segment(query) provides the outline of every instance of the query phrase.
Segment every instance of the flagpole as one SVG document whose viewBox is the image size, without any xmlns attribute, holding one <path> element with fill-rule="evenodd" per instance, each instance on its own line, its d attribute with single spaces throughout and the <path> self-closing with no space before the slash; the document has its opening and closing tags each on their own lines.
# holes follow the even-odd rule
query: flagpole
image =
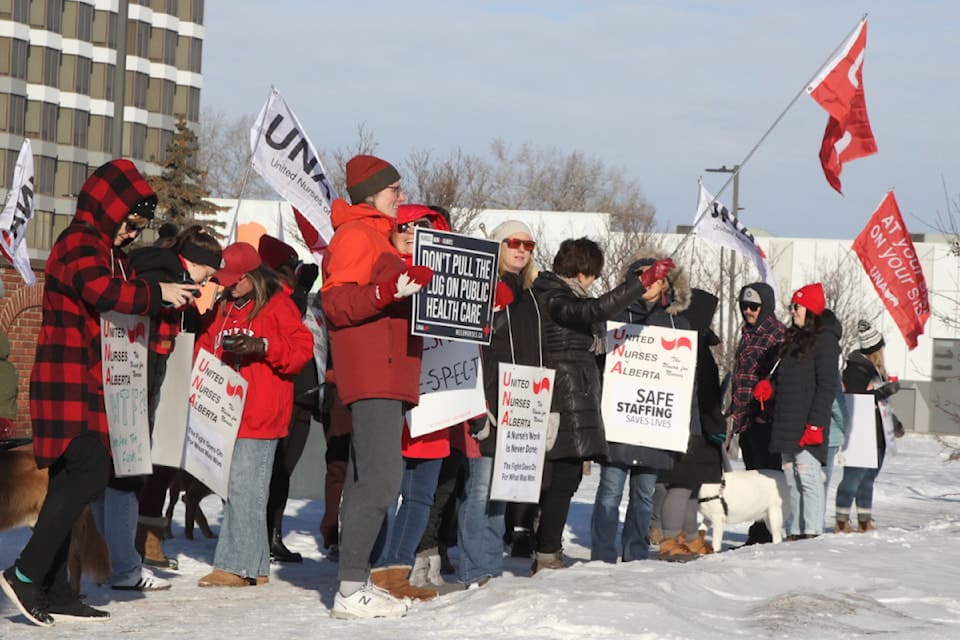
<svg viewBox="0 0 960 640">
<path fill-rule="evenodd" d="M 250 158 L 243 175 L 239 191 L 232 221 L 227 237 L 229 241 L 236 241 L 236 235 L 240 206 L 243 200 L 243 196 L 253 164 L 253 156 L 255 155 L 260 139 L 258 136 L 251 151 Z M 261 131 L 268 111 L 264 108 L 262 117 L 258 120 L 257 127 Z M 273 85 L 271 85 L 271 90 L 268 96 L 268 102 L 277 92 Z"/>
<path fill-rule="evenodd" d="M 864 13 L 860 20 L 856 24 L 811 76 L 768 128 L 735 169 L 714 196 L 712 201 L 708 205 L 708 211 L 733 181 L 758 149 L 797 101 L 806 93 L 809 86 L 827 64 L 831 61 L 857 30 L 862 22 L 867 18 L 868 14 Z M 699 222 L 699 217 L 681 240 L 671 256 L 676 254 L 679 248 L 683 246 Z M 733 218 L 737 218 L 737 211 L 732 211 Z"/>
</svg>

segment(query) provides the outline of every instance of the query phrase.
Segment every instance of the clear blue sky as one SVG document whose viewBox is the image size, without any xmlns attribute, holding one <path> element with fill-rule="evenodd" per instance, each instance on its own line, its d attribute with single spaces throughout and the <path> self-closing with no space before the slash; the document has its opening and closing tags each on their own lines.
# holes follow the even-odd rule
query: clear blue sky
<svg viewBox="0 0 960 640">
<path fill-rule="evenodd" d="M 738 163 L 864 13 L 869 11 L 869 33 L 863 76 L 869 112 L 880 154 L 847 165 L 842 176 L 845 197 L 834 192 L 824 180 L 817 156 L 827 116 L 806 94 L 802 97 L 743 170 L 740 186 L 743 223 L 785 236 L 850 238 L 857 234 L 886 191 L 893 186 L 911 232 L 929 231 L 920 220 L 932 223 L 948 210 L 941 177 L 945 178 L 951 199 L 960 196 L 960 130 L 955 119 L 960 96 L 959 3 L 953 1 L 802 2 L 726 1 L 461 2 L 433 1 L 331 3 L 308 0 L 209 0 L 206 5 L 202 104 L 235 116 L 259 112 L 272 84 L 280 90 L 319 149 L 350 144 L 361 121 L 376 135 L 379 156 L 398 160 L 414 149 L 485 151 L 493 138 L 587 152 L 619 167 L 640 181 L 663 226 L 690 223 L 695 212 L 698 176 L 715 192 L 726 178 L 702 169 Z"/>
</svg>

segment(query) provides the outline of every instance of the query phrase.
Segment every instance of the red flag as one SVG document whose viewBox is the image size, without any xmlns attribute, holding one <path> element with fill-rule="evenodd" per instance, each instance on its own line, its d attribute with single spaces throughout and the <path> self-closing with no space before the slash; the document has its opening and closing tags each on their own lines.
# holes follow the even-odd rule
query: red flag
<svg viewBox="0 0 960 640">
<path fill-rule="evenodd" d="M 327 245 L 317 229 L 296 207 L 293 207 L 295 218 L 305 245 L 311 250 L 319 264 L 326 249 Z"/>
<path fill-rule="evenodd" d="M 892 191 L 889 191 L 875 211 L 864 229 L 855 240 L 852 247 L 860 260 L 883 303 L 897 324 L 911 351 L 917 346 L 917 337 L 923 333 L 925 324 L 930 315 L 929 295 L 920 262 L 909 234 L 906 228 Z"/>
<path fill-rule="evenodd" d="M 835 190 L 842 194 L 840 178 L 843 163 L 876 153 L 877 147 L 870 125 L 865 102 L 862 78 L 862 67 L 866 43 L 867 23 L 864 19 L 836 57 L 824 67 L 807 89 L 812 98 L 830 114 L 821 147 L 820 158 L 826 179 Z"/>
</svg>

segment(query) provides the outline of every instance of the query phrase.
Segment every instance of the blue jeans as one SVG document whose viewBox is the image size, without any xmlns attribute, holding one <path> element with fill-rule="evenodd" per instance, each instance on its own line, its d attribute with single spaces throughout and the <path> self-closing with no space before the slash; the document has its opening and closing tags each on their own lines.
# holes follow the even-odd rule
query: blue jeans
<svg viewBox="0 0 960 640">
<path fill-rule="evenodd" d="M 417 549 L 423 536 L 434 500 L 442 459 L 423 459 L 405 458 L 401 487 L 402 502 L 397 512 L 390 535 L 390 539 L 383 565 L 413 565 Z"/>
<path fill-rule="evenodd" d="M 238 438 L 234 449 L 228 487 L 228 498 L 224 506 L 220 533 L 214 557 L 214 566 L 246 578 L 253 578 L 269 575 L 269 547 L 266 518 L 266 508 L 277 440 Z"/>
<path fill-rule="evenodd" d="M 458 509 L 458 537 L 459 557 L 458 578 L 461 583 L 473 583 L 487 576 L 498 577 L 503 574 L 503 549 L 504 519 L 506 502 L 489 500 L 493 468 L 493 457 L 483 456 L 479 458 L 466 460 L 464 494 Z"/>
<path fill-rule="evenodd" d="M 649 550 L 648 533 L 652 512 L 657 473 L 645 467 L 629 467 L 603 464 L 591 520 L 591 560 L 600 560 L 605 562 L 616 563 L 618 557 L 616 539 L 619 522 L 619 509 L 628 472 L 630 477 L 630 485 L 627 511 L 622 534 L 623 562 L 647 559 Z"/>
<path fill-rule="evenodd" d="M 134 574 L 139 575 L 142 565 L 142 560 L 135 546 L 135 536 L 139 510 L 136 492 L 113 489 L 108 486 L 101 496 L 90 504 L 95 521 L 107 544 L 110 554 L 112 575 L 110 581 L 115 583 Z"/>
<path fill-rule="evenodd" d="M 818 535 L 823 533 L 825 498 L 822 465 L 811 452 L 803 450 L 795 454 L 782 454 L 784 475 L 790 491 L 791 512 L 785 524 L 788 535 Z"/>
<path fill-rule="evenodd" d="M 856 502 L 859 519 L 867 520 L 872 507 L 874 485 L 879 469 L 846 466 L 843 470 L 843 475 L 837 490 L 836 499 L 836 507 L 838 511 L 845 512 L 848 516 L 853 503 Z M 868 516 L 862 519 L 860 515 Z"/>
</svg>

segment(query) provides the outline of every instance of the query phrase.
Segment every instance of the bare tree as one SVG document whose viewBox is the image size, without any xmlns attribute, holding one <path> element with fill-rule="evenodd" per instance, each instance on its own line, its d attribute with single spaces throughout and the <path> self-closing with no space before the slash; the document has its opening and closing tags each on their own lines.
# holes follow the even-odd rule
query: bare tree
<svg viewBox="0 0 960 640">
<path fill-rule="evenodd" d="M 245 175 L 249 172 L 242 197 L 246 199 L 277 199 L 276 193 L 250 166 L 252 154 L 250 150 L 250 131 L 255 116 L 245 115 L 232 120 L 222 111 L 205 108 L 201 115 L 199 131 L 199 164 L 205 173 L 203 186 L 212 197 L 231 198 L 240 198 L 241 187 Z"/>
</svg>

